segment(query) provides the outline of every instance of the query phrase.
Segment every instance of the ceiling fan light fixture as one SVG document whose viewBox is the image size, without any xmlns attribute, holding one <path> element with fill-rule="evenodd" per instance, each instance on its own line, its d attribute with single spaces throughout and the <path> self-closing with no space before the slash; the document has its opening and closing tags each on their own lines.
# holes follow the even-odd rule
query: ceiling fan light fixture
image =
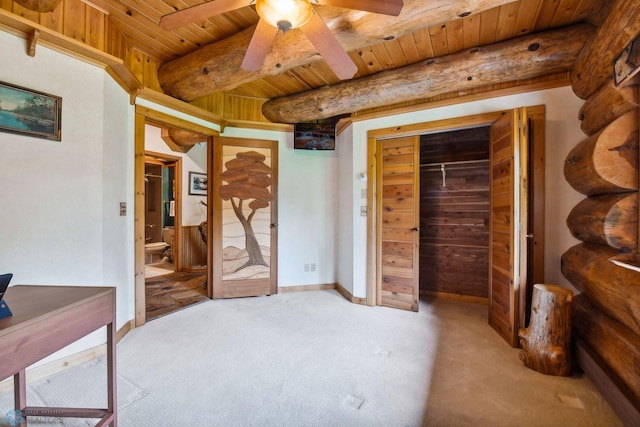
<svg viewBox="0 0 640 427">
<path fill-rule="evenodd" d="M 256 10 L 261 19 L 265 20 L 268 24 L 285 32 L 293 28 L 297 28 L 307 23 L 313 14 L 312 6 L 309 0 L 256 0 Z"/>
</svg>

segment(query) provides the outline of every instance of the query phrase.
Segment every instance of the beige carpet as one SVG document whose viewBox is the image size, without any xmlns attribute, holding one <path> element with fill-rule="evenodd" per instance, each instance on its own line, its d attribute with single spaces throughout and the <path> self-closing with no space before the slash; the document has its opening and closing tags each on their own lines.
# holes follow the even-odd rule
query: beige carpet
<svg viewBox="0 0 640 427">
<path fill-rule="evenodd" d="M 487 324 L 487 306 L 428 300 L 421 302 L 419 314 L 380 307 L 372 308 L 349 303 L 334 290 L 278 294 L 270 297 L 209 301 L 157 319 L 130 332 L 118 345 L 119 400 L 119 426 L 151 426 L 548 426 L 613 427 L 622 425 L 588 379 L 579 373 L 571 377 L 548 377 L 524 367 L 518 359 L 518 350 L 510 348 Z M 30 395 L 47 405 L 55 394 L 57 404 L 83 405 L 82 393 L 75 391 L 78 375 L 71 372 L 84 366 L 47 378 L 46 395 L 40 382 L 30 385 Z M 11 395 L 0 395 L 0 416 L 11 409 Z M 89 369 L 104 369 L 101 363 L 93 363 Z M 92 392 L 105 394 L 98 383 Z M 37 425 L 59 425 L 50 420 Z"/>
</svg>

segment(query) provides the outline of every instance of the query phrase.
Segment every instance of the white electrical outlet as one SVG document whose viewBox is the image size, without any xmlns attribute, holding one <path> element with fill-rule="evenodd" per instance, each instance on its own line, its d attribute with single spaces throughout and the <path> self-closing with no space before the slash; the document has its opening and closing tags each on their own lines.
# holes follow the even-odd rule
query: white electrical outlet
<svg viewBox="0 0 640 427">
<path fill-rule="evenodd" d="M 304 272 L 309 272 L 309 268 L 310 268 L 309 264 L 304 264 Z"/>
<path fill-rule="evenodd" d="M 315 263 L 311 263 L 310 266 L 310 270 L 311 272 L 315 272 L 316 270 L 316 265 Z"/>
</svg>

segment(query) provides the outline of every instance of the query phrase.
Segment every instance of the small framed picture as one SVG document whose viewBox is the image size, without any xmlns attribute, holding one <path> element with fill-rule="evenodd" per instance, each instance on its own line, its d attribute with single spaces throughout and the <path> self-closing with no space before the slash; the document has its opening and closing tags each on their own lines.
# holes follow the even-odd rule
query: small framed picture
<svg viewBox="0 0 640 427">
<path fill-rule="evenodd" d="M 207 175 L 203 173 L 193 172 L 189 172 L 189 195 L 200 195 L 205 196 L 207 193 L 207 186 L 208 182 L 207 179 Z"/>
<path fill-rule="evenodd" d="M 61 141 L 61 97 L 55 96 L 2 82 L 0 82 L 0 131 L 20 134 L 57 141 Z"/>
</svg>

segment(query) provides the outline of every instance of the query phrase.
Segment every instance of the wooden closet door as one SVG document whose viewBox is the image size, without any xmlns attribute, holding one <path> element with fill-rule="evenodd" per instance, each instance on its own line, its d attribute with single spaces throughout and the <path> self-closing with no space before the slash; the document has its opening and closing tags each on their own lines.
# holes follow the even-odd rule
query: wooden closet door
<svg viewBox="0 0 640 427">
<path fill-rule="evenodd" d="M 490 214 L 490 231 L 489 324 L 513 347 L 518 347 L 519 311 L 519 292 L 521 283 L 526 283 L 526 245 L 523 245 L 523 239 L 526 234 L 526 221 L 522 222 L 520 218 L 527 218 L 526 171 L 522 166 L 527 164 L 526 135 L 526 110 L 522 108 L 509 111 L 491 127 L 490 142 L 491 171 L 490 178 L 491 201 Z"/>
<path fill-rule="evenodd" d="M 382 161 L 378 161 L 378 194 L 380 198 L 378 215 L 379 221 L 379 237 L 381 235 L 379 273 L 377 277 L 381 278 L 378 295 L 378 304 L 407 310 L 418 311 L 419 291 L 418 269 L 419 255 L 419 142 L 419 135 L 379 141 L 378 151 Z"/>
</svg>

